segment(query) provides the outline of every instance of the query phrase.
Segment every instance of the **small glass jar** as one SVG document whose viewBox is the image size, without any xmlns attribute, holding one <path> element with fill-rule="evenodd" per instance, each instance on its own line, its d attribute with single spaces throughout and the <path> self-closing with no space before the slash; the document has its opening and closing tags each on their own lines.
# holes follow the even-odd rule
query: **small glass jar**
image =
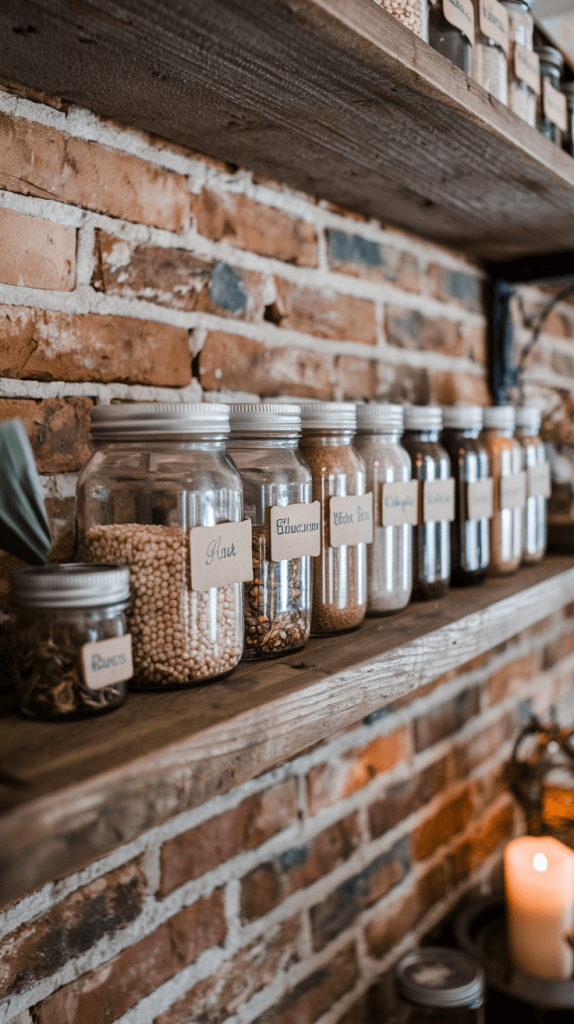
<svg viewBox="0 0 574 1024">
<path fill-rule="evenodd" d="M 242 477 L 244 497 L 244 514 L 252 520 L 253 581 L 244 584 L 245 636 L 243 658 L 248 660 L 279 655 L 303 646 L 309 636 L 311 611 L 311 555 L 301 555 L 273 560 L 273 549 L 277 542 L 277 524 L 270 510 L 279 507 L 290 510 L 294 522 L 301 505 L 311 506 L 311 473 L 298 448 L 301 431 L 300 406 L 284 404 L 230 405 L 231 431 L 228 450 Z M 294 549 L 305 549 L 312 534 L 304 532 L 295 535 Z M 285 536 L 283 518 L 279 524 L 280 536 Z M 298 526 L 308 526 L 312 521 L 308 518 Z"/>
<path fill-rule="evenodd" d="M 527 494 L 524 512 L 524 531 L 523 564 L 535 564 L 541 561 L 545 555 L 547 543 L 547 506 L 550 477 L 550 468 L 547 457 L 546 446 L 539 435 L 541 423 L 541 411 L 537 406 L 528 405 L 516 408 L 516 436 L 523 449 L 523 467 L 526 471 L 527 479 Z"/>
<path fill-rule="evenodd" d="M 412 525 L 409 521 L 398 525 L 384 525 L 384 513 L 383 506 L 385 485 L 391 483 L 408 483 L 411 479 L 411 458 L 399 442 L 403 432 L 403 406 L 389 404 L 357 405 L 357 431 L 354 446 L 362 458 L 366 469 L 366 490 L 373 493 L 373 516 L 374 528 L 373 543 L 367 547 L 367 615 L 381 615 L 396 612 L 406 607 L 410 600 L 412 589 Z"/>
<path fill-rule="evenodd" d="M 449 21 L 445 15 L 443 0 L 430 0 L 428 17 L 429 21 L 429 43 L 431 47 L 468 75 L 472 75 L 472 42 L 474 38 L 474 14 L 471 0 L 459 0 L 454 10 L 459 12 L 459 18 L 461 7 L 465 13 L 468 4 L 469 22 L 469 33 L 472 39 L 459 27 Z"/>
<path fill-rule="evenodd" d="M 485 508 L 488 514 L 478 517 L 471 507 L 473 500 L 472 488 L 477 482 L 489 480 L 489 463 L 487 451 L 479 439 L 483 421 L 483 409 L 479 406 L 456 406 L 443 409 L 443 430 L 441 441 L 450 456 L 452 474 L 455 479 L 455 499 L 456 517 L 451 526 L 451 568 L 453 584 L 470 585 L 484 582 L 489 562 L 489 508 Z M 488 502 L 488 494 L 480 497 Z"/>
<path fill-rule="evenodd" d="M 574 81 L 562 83 L 561 90 L 566 97 L 567 109 L 567 130 L 562 140 L 563 149 L 574 157 Z"/>
<path fill-rule="evenodd" d="M 508 63 L 507 52 L 500 39 L 505 36 L 493 22 L 493 32 L 496 39 L 481 28 L 481 6 L 484 6 L 483 0 L 474 0 L 476 18 L 475 23 L 475 42 L 473 54 L 472 77 L 493 96 L 504 104 L 508 104 Z M 500 5 L 501 11 L 499 21 L 506 27 L 508 19 L 506 9 Z M 482 21 L 483 28 L 485 23 Z"/>
<path fill-rule="evenodd" d="M 79 558 L 92 562 L 112 562 L 130 567 L 132 596 L 127 615 L 133 642 L 134 688 L 143 689 L 174 688 L 225 675 L 239 662 L 243 645 L 242 582 L 231 582 L 201 590 L 192 588 L 193 576 L 191 556 L 193 527 L 211 527 L 214 549 L 223 533 L 220 525 L 242 521 L 242 481 L 225 448 L 230 419 L 227 405 L 137 403 L 96 407 L 92 412 L 92 437 L 97 449 L 79 476 L 77 496 L 77 537 Z"/>
<path fill-rule="evenodd" d="M 440 947 L 425 947 L 409 951 L 395 966 L 395 984 L 400 1000 L 400 1007 L 396 1016 L 397 1024 L 474 1024 L 484 1024 L 484 1011 L 486 982 L 483 969 L 475 959 L 462 951 Z"/>
<path fill-rule="evenodd" d="M 352 444 L 356 426 L 356 411 L 353 403 L 306 403 L 301 406 L 302 436 L 301 451 L 312 473 L 312 500 L 320 502 L 321 520 L 321 553 L 313 559 L 313 588 L 311 632 L 318 635 L 344 632 L 356 628 L 364 620 L 367 604 L 367 543 L 351 543 L 332 546 L 330 531 L 332 497 L 360 496 L 365 494 L 365 465 Z"/>
<path fill-rule="evenodd" d="M 29 717 L 46 720 L 79 718 L 107 712 L 119 706 L 125 700 L 127 681 L 132 676 L 131 642 L 127 629 L 125 612 L 130 594 L 130 570 L 111 565 L 71 564 L 50 564 L 18 569 L 11 573 L 11 606 L 15 613 L 17 694 L 21 711 Z"/>
<path fill-rule="evenodd" d="M 484 408 L 484 428 L 480 438 L 488 453 L 493 484 L 493 516 L 490 522 L 490 554 L 489 575 L 506 575 L 515 572 L 521 564 L 523 549 L 523 513 L 525 498 L 525 476 L 522 466 L 522 448 L 514 437 L 515 419 L 515 407 L 509 405 Z M 511 478 L 516 478 L 510 489 L 505 482 Z M 523 496 L 521 502 L 519 495 L 520 490 Z"/>
<path fill-rule="evenodd" d="M 562 133 L 560 128 L 551 120 L 547 117 L 544 111 L 544 81 L 547 80 L 555 89 L 560 90 L 560 78 L 564 62 L 563 56 L 556 48 L 549 46 L 534 47 L 534 52 L 538 54 L 540 64 L 541 90 L 537 102 L 537 128 L 544 136 L 557 145 L 561 147 L 562 139 Z"/>
<path fill-rule="evenodd" d="M 516 75 L 514 50 L 516 42 L 529 51 L 533 51 L 533 37 L 534 21 L 532 13 L 533 0 L 501 0 L 508 13 L 509 25 L 509 39 L 510 43 L 508 65 L 508 105 L 511 110 L 533 127 L 536 125 L 536 95 L 524 80 Z"/>
<path fill-rule="evenodd" d="M 438 442 L 442 426 L 442 409 L 436 406 L 406 406 L 404 412 L 405 432 L 401 443 L 411 457 L 413 477 L 419 481 L 419 498 L 418 525 L 414 528 L 413 543 L 413 599 L 430 600 L 443 596 L 448 590 L 450 583 L 450 518 L 425 521 L 425 485 L 434 481 L 451 479 L 450 458 L 443 445 Z"/>
<path fill-rule="evenodd" d="M 425 41 L 428 41 L 428 0 L 375 0 L 376 3 L 391 14 Z"/>
</svg>

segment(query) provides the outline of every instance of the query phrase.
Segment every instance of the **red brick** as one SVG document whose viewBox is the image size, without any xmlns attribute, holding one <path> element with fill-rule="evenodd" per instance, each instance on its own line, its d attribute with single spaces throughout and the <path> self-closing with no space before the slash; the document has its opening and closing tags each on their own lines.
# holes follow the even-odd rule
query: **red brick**
<svg viewBox="0 0 574 1024">
<path fill-rule="evenodd" d="M 491 722 L 488 726 L 456 746 L 454 753 L 456 761 L 458 776 L 464 776 L 497 752 L 512 737 L 515 725 L 513 715 L 508 713 L 495 722 Z"/>
<path fill-rule="evenodd" d="M 81 469 L 93 450 L 89 439 L 90 411 L 94 404 L 91 398 L 69 397 L 39 400 L 0 398 L 0 422 L 18 417 L 23 420 L 32 445 L 38 468 L 41 473 L 74 472 Z"/>
<path fill-rule="evenodd" d="M 254 1024 L 311 1024 L 328 1011 L 343 994 L 351 989 L 357 978 L 358 971 L 354 946 L 350 945 L 341 950 L 328 964 L 321 967 L 302 981 L 276 1005 L 257 1018 Z"/>
<path fill-rule="evenodd" d="M 41 289 L 70 291 L 74 288 L 76 259 L 76 228 L 55 224 L 42 218 L 30 216 L 7 209 L 0 209 L 0 235 L 2 242 L 0 249 L 0 282 L 11 285 L 24 286 Z"/>
<path fill-rule="evenodd" d="M 60 989 L 34 1008 L 35 1024 L 105 1024 L 113 1021 L 198 957 L 204 950 L 221 943 L 226 933 L 222 890 L 181 911 L 145 938 L 104 964 Z"/>
<path fill-rule="evenodd" d="M 267 929 L 263 935 L 237 954 L 233 959 L 220 965 L 216 974 L 199 982 L 181 999 L 155 1020 L 154 1024 L 219 1024 L 237 1011 L 241 1005 L 262 988 L 272 983 L 280 970 L 284 970 L 299 960 L 298 947 L 301 925 L 300 918 L 295 916 L 282 923 Z"/>
<path fill-rule="evenodd" d="M 386 312 L 386 331 L 389 344 L 410 350 L 438 351 L 452 355 L 462 355 L 462 341 L 458 323 L 445 318 L 430 318 L 416 311 L 389 305 Z"/>
<path fill-rule="evenodd" d="M 423 860 L 465 828 L 472 819 L 474 811 L 474 804 L 472 790 L 467 789 L 444 804 L 429 818 L 420 825 L 412 834 L 412 844 L 413 854 L 416 860 Z"/>
<path fill-rule="evenodd" d="M 339 758 L 312 767 L 307 778 L 307 789 L 309 813 L 313 814 L 364 787 L 372 778 L 389 770 L 407 755 L 407 731 L 404 726 L 385 737 L 377 737 L 361 750 L 355 749 L 348 751 Z"/>
<path fill-rule="evenodd" d="M 506 664 L 491 675 L 488 685 L 488 690 L 490 703 L 494 704 L 508 697 L 518 694 L 527 684 L 543 667 L 543 652 L 537 651 Z"/>
<path fill-rule="evenodd" d="M 161 877 L 159 893 L 163 897 L 188 881 L 200 876 L 244 850 L 253 849 L 296 820 L 298 799 L 296 779 L 289 779 L 273 787 L 246 798 L 237 807 L 223 813 L 165 842 L 161 850 Z"/>
<path fill-rule="evenodd" d="M 460 729 L 466 722 L 479 713 L 479 690 L 477 686 L 472 686 L 439 706 L 428 711 L 414 721 L 415 750 L 419 752 L 431 746 Z"/>
<path fill-rule="evenodd" d="M 375 345 L 377 341 L 376 321 L 374 304 L 369 300 L 357 298 L 335 292 L 330 289 L 315 289 L 303 287 L 281 278 L 275 276 L 276 299 L 270 308 L 270 315 L 274 322 L 285 328 L 332 340 L 346 340 Z"/>
<path fill-rule="evenodd" d="M 221 332 L 209 332 L 199 356 L 200 383 L 205 390 L 240 390 L 252 392 L 265 396 L 292 395 L 323 400 L 331 398 L 333 390 L 333 357 L 294 347 L 275 347 L 271 348 L 250 339 Z"/>
<path fill-rule="evenodd" d="M 329 264 L 332 270 L 372 280 L 390 282 L 405 291 L 420 291 L 420 273 L 417 258 L 412 254 L 371 241 L 359 236 L 330 230 L 327 234 Z"/>
<path fill-rule="evenodd" d="M 484 816 L 473 828 L 470 835 L 465 836 L 452 850 L 450 856 L 452 868 L 453 880 L 457 884 L 465 880 L 497 849 L 509 838 L 513 835 L 514 827 L 514 810 L 509 798 L 506 803 L 501 806 L 490 808 Z"/>
<path fill-rule="evenodd" d="M 368 809 L 369 824 L 372 838 L 380 836 L 430 801 L 435 796 L 442 791 L 451 779 L 452 771 L 450 765 L 451 758 L 444 757 L 404 782 L 393 785 L 385 793 L 383 797 L 373 802 Z"/>
<path fill-rule="evenodd" d="M 238 194 L 220 194 L 204 190 L 200 195 L 192 196 L 192 212 L 196 219 L 198 233 L 217 241 L 224 241 L 241 249 L 245 249 L 260 255 L 307 267 L 317 266 L 317 239 L 314 227 L 301 219 L 292 217 L 283 211 L 271 208 Z"/>
<path fill-rule="evenodd" d="M 434 264 L 428 268 L 427 275 L 431 295 L 443 301 L 452 302 L 476 312 L 481 312 L 483 308 L 483 282 L 476 276 L 463 272 L 450 270 L 438 265 Z"/>
<path fill-rule="evenodd" d="M 0 357 L 0 375 L 22 379 L 111 382 L 118 381 L 168 387 L 187 386 L 191 379 L 191 361 L 187 331 L 181 328 L 151 321 L 93 314 L 75 315 L 26 307 L 0 305 L 0 334 L 4 341 Z"/>
<path fill-rule="evenodd" d="M 186 177 L 160 168 L 137 157 L 109 149 L 99 144 L 70 137 L 52 128 L 0 113 L 0 147 L 2 151 L 2 170 L 0 174 L 0 189 L 69 203 L 126 220 L 175 231 L 181 230 L 189 221 L 190 197 Z"/>
<path fill-rule="evenodd" d="M 547 669 L 551 668 L 574 651 L 574 630 L 548 643 L 545 648 L 544 653 L 544 668 Z"/>
<path fill-rule="evenodd" d="M 372 956 L 379 959 L 387 955 L 419 922 L 426 912 L 446 895 L 448 878 L 446 865 L 438 863 L 420 877 L 413 888 L 390 906 L 385 906 L 384 910 L 366 926 L 365 935 L 369 951 Z"/>
<path fill-rule="evenodd" d="M 429 374 L 430 386 L 430 400 L 440 405 L 469 404 L 475 404 L 483 406 L 491 404 L 491 397 L 485 377 L 461 373 L 436 371 Z"/>
<path fill-rule="evenodd" d="M 339 356 L 336 361 L 336 377 L 338 390 L 341 400 L 355 400 L 368 401 L 374 398 L 377 390 L 378 379 L 377 370 L 377 364 L 373 361 L 351 356 Z"/>
</svg>

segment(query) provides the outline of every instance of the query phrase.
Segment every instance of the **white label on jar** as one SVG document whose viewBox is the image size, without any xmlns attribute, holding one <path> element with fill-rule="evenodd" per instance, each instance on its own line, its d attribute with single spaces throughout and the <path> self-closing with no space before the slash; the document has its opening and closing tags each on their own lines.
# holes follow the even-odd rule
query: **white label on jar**
<svg viewBox="0 0 574 1024">
<path fill-rule="evenodd" d="M 492 519 L 493 515 L 493 481 L 491 477 L 487 479 L 473 482 L 467 484 L 467 518 L 470 520 L 478 520 L 482 518 Z"/>
<path fill-rule="evenodd" d="M 524 507 L 526 503 L 526 474 L 524 470 L 514 475 L 500 478 L 500 505 L 501 509 L 510 509 L 520 507 Z"/>
<path fill-rule="evenodd" d="M 214 587 L 220 587 L 253 580 L 252 551 L 252 529 L 251 520 L 246 519 L 241 522 L 228 522 L 209 527 L 198 526 L 191 529 L 189 538 L 191 571 L 191 587 L 193 591 L 205 592 Z"/>
<path fill-rule="evenodd" d="M 92 690 L 99 690 L 111 685 L 130 679 L 133 675 L 132 646 L 132 639 L 130 633 L 120 637 L 114 637 L 104 640 L 84 644 L 81 649 L 81 662 L 84 681 L 87 687 Z"/>
<path fill-rule="evenodd" d="M 480 0 L 479 5 L 479 24 L 482 34 L 500 45 L 506 54 L 508 54 L 509 44 L 508 21 L 508 13 L 504 6 L 497 0 Z"/>
<path fill-rule="evenodd" d="M 454 498 L 455 482 L 453 477 L 446 480 L 423 481 L 423 519 L 425 523 L 445 520 L 453 521 L 455 517 L 455 503 Z"/>
<path fill-rule="evenodd" d="M 549 77 L 543 76 L 543 111 L 545 116 L 562 131 L 566 133 L 567 127 L 567 104 L 565 95 L 554 87 L 548 78 Z"/>
<path fill-rule="evenodd" d="M 280 561 L 286 559 L 293 559 L 305 556 L 319 556 L 321 549 L 321 533 L 320 529 L 321 509 L 319 500 L 311 503 L 296 503 L 286 506 L 273 506 L 270 510 L 271 556 L 272 561 Z"/>
<path fill-rule="evenodd" d="M 372 543 L 373 537 L 373 493 L 369 493 L 361 496 L 334 496 L 330 498 L 330 547 L 337 547 L 362 543 Z"/>
<path fill-rule="evenodd" d="M 472 45 L 474 45 L 475 32 L 474 31 L 474 9 L 472 0 L 443 0 L 443 11 L 445 19 L 464 33 Z"/>
<path fill-rule="evenodd" d="M 537 96 L 540 92 L 539 55 L 517 42 L 514 45 L 514 70 L 516 77 L 520 80 L 525 82 Z"/>
<path fill-rule="evenodd" d="M 382 484 L 381 513 L 383 527 L 392 526 L 401 526 L 407 524 L 416 526 L 418 521 L 418 480 L 412 480 L 407 482 L 395 481 Z"/>
<path fill-rule="evenodd" d="M 547 498 L 551 497 L 551 484 L 550 463 L 546 461 L 542 464 L 534 467 L 529 467 L 527 471 L 528 480 L 527 484 L 528 496 L 534 496 L 541 495 Z"/>
</svg>

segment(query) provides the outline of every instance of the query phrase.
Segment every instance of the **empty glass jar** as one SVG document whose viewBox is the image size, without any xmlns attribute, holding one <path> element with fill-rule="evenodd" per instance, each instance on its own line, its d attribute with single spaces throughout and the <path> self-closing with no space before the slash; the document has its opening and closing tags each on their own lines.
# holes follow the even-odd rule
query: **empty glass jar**
<svg viewBox="0 0 574 1024">
<path fill-rule="evenodd" d="M 472 74 L 474 79 L 493 96 L 506 105 L 508 101 L 507 73 L 508 63 L 508 13 L 498 0 L 474 0 L 476 16 L 475 25 L 475 42 L 473 56 Z"/>
<path fill-rule="evenodd" d="M 490 522 L 490 557 L 489 574 L 504 575 L 515 572 L 520 565 L 523 549 L 523 513 L 526 495 L 525 484 L 525 474 L 522 467 L 522 448 L 514 437 L 515 419 L 515 407 L 509 406 L 488 407 L 484 409 L 484 426 L 481 439 L 488 453 L 491 474 L 493 479 L 493 516 Z"/>
<path fill-rule="evenodd" d="M 508 105 L 511 110 L 533 127 L 536 123 L 536 93 L 522 75 L 532 75 L 532 71 L 522 65 L 528 60 L 528 55 L 533 49 L 533 35 L 534 21 L 532 13 L 533 0 L 501 0 L 508 13 L 509 25 L 508 94 Z"/>
<path fill-rule="evenodd" d="M 524 511 L 524 532 L 523 563 L 528 564 L 535 564 L 542 560 L 546 551 L 547 539 L 547 502 L 550 495 L 550 467 L 547 457 L 546 446 L 539 435 L 541 423 L 541 412 L 536 406 L 528 405 L 516 408 L 516 436 L 523 449 L 523 466 L 526 471 L 526 503 Z"/>
<path fill-rule="evenodd" d="M 538 54 L 540 64 L 541 90 L 537 103 L 537 127 L 542 134 L 551 141 L 560 146 L 562 141 L 562 131 L 554 118 L 557 112 L 553 110 L 552 100 L 556 101 L 559 97 L 554 97 L 552 90 L 560 90 L 560 78 L 564 62 L 563 56 L 556 48 L 548 46 L 534 47 L 534 52 Z M 552 118 L 548 114 L 552 112 Z"/>
<path fill-rule="evenodd" d="M 456 406 L 443 409 L 444 429 L 440 439 L 450 456 L 452 474 L 455 480 L 455 503 L 456 517 L 451 526 L 451 570 L 453 582 L 464 585 L 484 582 L 489 562 L 489 519 L 492 513 L 492 483 L 490 479 L 488 453 L 479 438 L 483 421 L 483 409 L 479 406 Z"/>
<path fill-rule="evenodd" d="M 429 7 L 429 44 L 437 51 L 467 74 L 471 76 L 472 68 L 472 52 L 474 41 L 474 12 L 472 0 L 430 0 Z"/>
</svg>

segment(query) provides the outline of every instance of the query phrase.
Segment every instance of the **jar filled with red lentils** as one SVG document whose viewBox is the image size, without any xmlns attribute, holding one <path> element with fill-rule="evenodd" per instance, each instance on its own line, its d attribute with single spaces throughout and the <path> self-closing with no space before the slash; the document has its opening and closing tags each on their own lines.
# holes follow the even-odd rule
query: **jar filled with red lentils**
<svg viewBox="0 0 574 1024">
<path fill-rule="evenodd" d="M 243 519 L 241 478 L 225 447 L 230 425 L 227 405 L 135 403 L 96 407 L 92 413 L 92 437 L 96 450 L 79 477 L 77 500 L 77 555 L 82 561 L 130 566 L 131 596 L 127 614 L 133 649 L 134 679 L 130 685 L 142 690 L 181 687 L 228 674 L 240 660 L 243 644 L 242 582 L 252 579 L 251 522 Z"/>
</svg>

